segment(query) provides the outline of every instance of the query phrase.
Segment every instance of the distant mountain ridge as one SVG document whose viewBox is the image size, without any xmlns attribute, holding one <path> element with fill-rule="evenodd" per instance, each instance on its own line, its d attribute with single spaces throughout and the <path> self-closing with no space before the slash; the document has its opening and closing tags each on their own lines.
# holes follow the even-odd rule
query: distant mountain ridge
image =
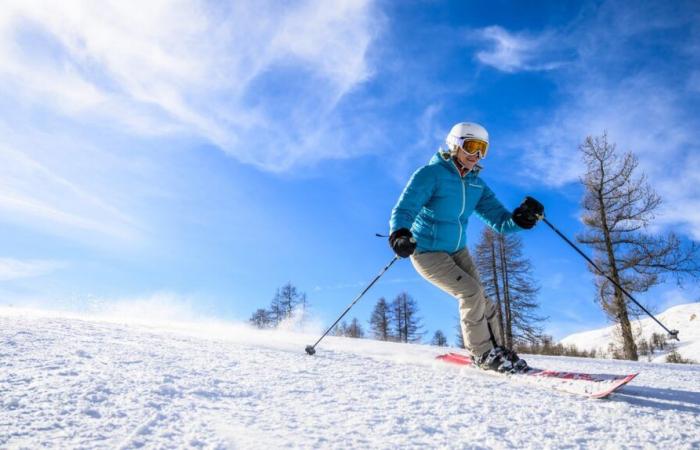
<svg viewBox="0 0 700 450">
<path fill-rule="evenodd" d="M 700 302 L 674 306 L 655 316 L 670 329 L 678 329 L 680 342 L 668 340 L 668 342 L 674 344 L 679 354 L 684 358 L 695 360 L 700 363 Z M 581 350 L 596 350 L 598 355 L 604 355 L 609 356 L 609 344 L 615 340 L 614 333 L 615 325 L 604 328 L 572 334 L 561 340 L 564 345 L 574 345 Z M 648 340 L 654 332 L 666 335 L 663 329 L 650 318 L 632 321 L 635 336 L 639 336 L 638 342 L 642 339 Z M 652 362 L 665 362 L 666 356 L 671 350 L 668 346 L 664 351 L 656 351 L 650 358 Z M 640 355 L 640 361 L 649 360 L 649 357 Z"/>
</svg>

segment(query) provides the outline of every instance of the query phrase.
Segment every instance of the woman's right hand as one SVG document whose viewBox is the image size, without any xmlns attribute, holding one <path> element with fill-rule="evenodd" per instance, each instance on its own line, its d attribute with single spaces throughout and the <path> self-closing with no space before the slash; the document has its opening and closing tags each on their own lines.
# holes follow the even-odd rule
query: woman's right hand
<svg viewBox="0 0 700 450">
<path fill-rule="evenodd" d="M 402 258 L 406 258 L 413 254 L 417 245 L 416 241 L 409 229 L 405 228 L 401 228 L 393 232 L 389 237 L 389 243 L 396 255 Z"/>
</svg>

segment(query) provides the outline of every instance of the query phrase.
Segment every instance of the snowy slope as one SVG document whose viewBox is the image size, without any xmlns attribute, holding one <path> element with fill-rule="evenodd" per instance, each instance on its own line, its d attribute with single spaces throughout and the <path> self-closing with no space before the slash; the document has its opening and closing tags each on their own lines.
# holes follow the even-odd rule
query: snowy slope
<svg viewBox="0 0 700 450">
<path fill-rule="evenodd" d="M 691 303 L 672 307 L 666 311 L 657 315 L 658 319 L 671 330 L 678 329 L 680 342 L 673 341 L 677 347 L 677 351 L 684 357 L 700 362 L 700 303 Z M 573 344 L 582 350 L 588 350 L 597 349 L 600 355 L 607 351 L 609 343 L 614 341 L 614 326 L 601 329 L 578 333 L 566 337 L 561 342 L 566 345 Z M 664 330 L 650 318 L 632 322 L 636 334 L 637 332 L 642 339 L 648 339 L 654 333 L 665 334 Z M 667 352 L 658 352 L 653 357 L 654 362 L 664 362 Z"/>
<path fill-rule="evenodd" d="M 0 307 L 0 448 L 281 448 L 359 449 L 376 448 L 700 448 L 700 366 L 637 363 L 570 358 L 530 357 L 530 362 L 537 366 L 569 370 L 616 373 L 642 372 L 636 380 L 611 400 L 592 400 L 541 388 L 434 361 L 441 348 L 338 338 L 324 340 L 313 358 L 302 350 L 318 336 L 251 330 L 247 327 L 218 323 L 143 325 Z"/>
</svg>

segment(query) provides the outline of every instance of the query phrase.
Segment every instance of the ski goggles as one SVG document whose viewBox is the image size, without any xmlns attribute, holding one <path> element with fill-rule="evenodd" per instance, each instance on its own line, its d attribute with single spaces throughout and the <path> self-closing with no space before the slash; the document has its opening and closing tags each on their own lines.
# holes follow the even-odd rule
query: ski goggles
<svg viewBox="0 0 700 450">
<path fill-rule="evenodd" d="M 471 138 L 461 138 L 461 142 L 458 146 L 468 154 L 472 155 L 477 153 L 481 159 L 485 158 L 487 151 L 488 147 L 488 143 L 484 141 Z"/>
</svg>

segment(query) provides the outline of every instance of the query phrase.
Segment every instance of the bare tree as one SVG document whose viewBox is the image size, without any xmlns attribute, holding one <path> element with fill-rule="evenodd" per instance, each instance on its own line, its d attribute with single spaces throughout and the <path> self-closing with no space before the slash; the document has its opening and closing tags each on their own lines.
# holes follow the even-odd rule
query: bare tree
<svg viewBox="0 0 700 450">
<path fill-rule="evenodd" d="M 294 310 L 297 305 L 306 304 L 306 294 L 299 292 L 295 286 L 290 281 L 277 290 L 277 292 L 273 301 L 279 305 L 279 313 L 283 316 L 279 319 L 282 320 L 291 316 Z"/>
<path fill-rule="evenodd" d="M 500 271 L 501 264 L 499 264 L 500 252 L 497 247 L 496 240 L 496 234 L 490 228 L 485 228 L 480 241 L 477 245 L 475 251 L 475 263 L 481 279 L 484 290 L 484 294 L 495 302 L 497 309 L 497 314 L 500 327 L 500 342 L 505 342 L 505 326 L 503 308 L 503 301 L 500 283 L 501 278 Z"/>
<path fill-rule="evenodd" d="M 340 324 L 337 324 L 332 331 L 332 335 L 339 336 L 357 338 L 363 338 L 365 334 L 364 330 L 361 325 L 357 318 L 353 318 L 353 319 L 349 325 L 344 319 Z"/>
<path fill-rule="evenodd" d="M 455 345 L 456 347 L 464 349 L 465 347 L 463 335 L 462 330 L 461 321 L 457 318 L 457 323 L 455 329 L 456 334 L 455 335 Z"/>
<path fill-rule="evenodd" d="M 347 327 L 345 336 L 349 337 L 358 338 L 363 338 L 365 334 L 364 330 L 361 325 L 357 318 L 353 318 L 349 326 Z"/>
<path fill-rule="evenodd" d="M 259 308 L 254 312 L 249 320 L 251 324 L 255 325 L 256 327 L 261 329 L 270 327 L 272 322 L 269 312 L 263 308 Z"/>
<path fill-rule="evenodd" d="M 541 323 L 546 319 L 536 314 L 539 307 L 536 297 L 539 289 L 532 275 L 532 264 L 522 253 L 522 240 L 516 235 L 499 234 L 486 227 L 475 251 L 475 263 L 484 287 L 485 295 L 493 300 L 497 307 L 498 319 L 501 325 L 501 333 L 500 340 L 511 349 L 516 342 L 536 342 L 540 337 L 542 332 Z"/>
<path fill-rule="evenodd" d="M 370 320 L 370 327 L 372 334 L 375 339 L 386 341 L 391 339 L 392 335 L 391 330 L 391 317 L 389 304 L 386 301 L 382 296 L 377 302 L 372 313 Z"/>
<path fill-rule="evenodd" d="M 647 232 L 656 211 L 661 204 L 661 199 L 648 184 L 644 174 L 637 176 L 638 160 L 632 153 L 617 154 L 615 144 L 608 143 L 607 134 L 601 136 L 587 137 L 580 147 L 587 172 L 581 181 L 585 189 L 583 201 L 584 214 L 581 219 L 588 229 L 576 237 L 580 243 L 591 246 L 595 252 L 594 261 L 611 278 L 629 292 L 643 292 L 664 281 L 665 275 L 672 274 L 679 283 L 686 276 L 697 277 L 700 272 L 697 256 L 698 248 L 696 242 L 684 247 L 676 234 L 654 235 Z M 638 315 L 637 307 L 628 301 L 623 292 L 604 277 L 598 275 L 594 268 L 589 266 L 589 270 L 596 274 L 597 300 L 610 318 L 619 325 L 623 354 L 626 359 L 638 360 L 638 352 L 630 322 L 630 315 Z"/>
<path fill-rule="evenodd" d="M 346 320 L 344 320 L 338 324 L 332 329 L 331 334 L 335 336 L 346 336 L 347 332 L 349 326 Z"/>
<path fill-rule="evenodd" d="M 280 297 L 279 288 L 271 301 L 270 306 L 268 310 L 270 323 L 273 327 L 278 325 L 286 316 Z"/>
<path fill-rule="evenodd" d="M 404 292 L 398 295 L 393 301 L 390 309 L 392 321 L 395 327 L 394 334 L 395 339 L 401 342 L 419 342 L 423 335 L 421 321 L 418 315 L 418 308 L 417 304 L 413 298 Z"/>
<path fill-rule="evenodd" d="M 270 327 L 276 327 L 279 323 L 288 318 L 292 315 L 295 309 L 301 309 L 302 314 L 300 318 L 300 323 L 303 321 L 308 307 L 308 301 L 305 293 L 300 292 L 290 281 L 280 288 L 278 288 L 267 310 L 261 309 L 256 310 L 251 317 L 250 322 L 261 328 Z"/>
<path fill-rule="evenodd" d="M 447 339 L 443 332 L 440 329 L 436 330 L 433 337 L 431 341 L 431 345 L 440 346 L 447 346 Z"/>
</svg>

